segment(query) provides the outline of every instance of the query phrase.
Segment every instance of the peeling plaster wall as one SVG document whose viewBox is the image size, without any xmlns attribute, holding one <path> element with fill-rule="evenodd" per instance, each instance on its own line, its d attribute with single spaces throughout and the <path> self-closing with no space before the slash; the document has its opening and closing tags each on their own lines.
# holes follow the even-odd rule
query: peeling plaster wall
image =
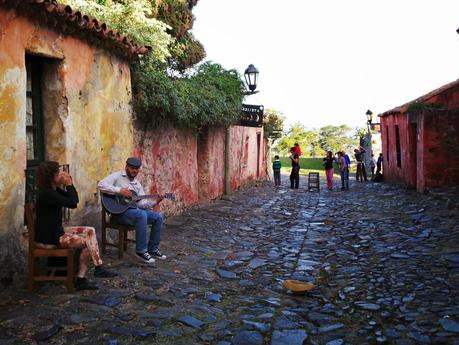
<svg viewBox="0 0 459 345">
<path fill-rule="evenodd" d="M 143 183 L 147 193 L 157 193 L 172 192 L 176 193 L 178 200 L 174 202 L 166 200 L 161 203 L 161 211 L 167 215 L 178 213 L 186 207 L 220 197 L 224 193 L 225 173 L 225 140 L 226 132 L 225 128 L 210 128 L 205 130 L 200 134 L 166 125 L 156 129 L 144 131 L 143 126 L 139 125 L 134 136 L 136 144 L 136 155 L 142 159 L 143 164 L 139 177 Z M 265 178 L 266 164 L 262 129 L 236 126 L 230 128 L 230 165 L 231 189 L 234 190 L 257 179 L 257 133 L 260 133 L 260 159 L 259 178 Z"/>
<path fill-rule="evenodd" d="M 95 195 L 97 182 L 115 167 L 124 167 L 125 158 L 133 153 L 133 140 L 130 71 L 128 65 L 120 59 L 75 38 L 64 36 L 34 24 L 24 17 L 18 17 L 14 11 L 0 10 L 0 153 L 2 164 L 0 171 L 0 216 L 2 220 L 0 227 L 0 285 L 11 285 L 26 269 L 24 240 L 23 213 L 26 159 L 25 117 L 26 109 L 26 81 L 25 54 L 43 56 L 44 67 L 43 100 L 45 143 L 45 158 L 69 164 L 80 198 L 79 208 L 71 213 L 71 224 L 87 224 L 99 227 L 100 209 Z"/>
<path fill-rule="evenodd" d="M 185 208 L 198 202 L 198 184 L 197 139 L 196 134 L 191 131 L 178 129 L 168 125 L 162 127 L 152 130 L 144 130 L 142 126 L 137 129 L 135 134 L 136 156 L 140 157 L 143 163 L 142 168 L 139 174 L 139 179 L 143 184 L 146 193 L 159 193 L 172 192 L 176 194 L 177 198 L 175 202 L 166 199 L 161 204 L 160 210 L 167 214 L 174 214 Z"/>
<path fill-rule="evenodd" d="M 455 185 L 459 185 L 459 166 L 456 162 L 459 158 L 459 119 L 457 112 L 452 112 L 431 110 L 411 115 L 411 123 L 409 113 L 401 112 L 381 117 L 382 133 L 382 141 L 384 158 L 383 171 L 385 180 L 390 182 L 399 183 L 415 188 L 422 193 L 426 187 L 437 187 Z M 459 84 L 436 95 L 424 100 L 426 104 L 436 102 L 443 103 L 443 109 L 459 109 Z M 396 156 L 395 125 L 399 125 L 402 157 L 402 166 L 397 168 Z M 389 137 L 389 145 L 387 145 L 387 137 Z M 388 125 L 389 133 L 387 133 L 386 126 Z M 389 157 L 386 156 L 389 150 Z"/>
<path fill-rule="evenodd" d="M 259 178 L 266 178 L 266 146 L 264 141 L 262 128 L 237 126 L 233 126 L 231 129 L 231 183 L 231 189 L 234 190 L 249 182 L 254 182 L 257 178 L 257 165 L 258 167 Z M 260 134 L 259 161 L 258 163 L 258 150 L 257 135 Z"/>
</svg>

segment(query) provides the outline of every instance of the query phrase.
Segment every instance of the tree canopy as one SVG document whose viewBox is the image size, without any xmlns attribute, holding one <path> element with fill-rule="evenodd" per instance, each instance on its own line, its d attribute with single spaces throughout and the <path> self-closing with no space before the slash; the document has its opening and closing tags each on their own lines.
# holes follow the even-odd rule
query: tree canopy
<svg viewBox="0 0 459 345">
<path fill-rule="evenodd" d="M 350 127 L 346 125 L 336 126 L 330 125 L 318 128 L 307 129 L 304 125 L 299 122 L 296 123 L 292 124 L 275 146 L 274 149 L 275 150 L 282 155 L 288 155 L 290 149 L 297 142 L 300 146 L 304 157 L 315 157 L 324 156 L 327 150 L 329 150 L 335 153 L 340 150 L 348 151 L 359 143 Z"/>
<path fill-rule="evenodd" d="M 149 125 L 157 125 L 163 122 L 171 122 L 179 126 L 197 129 L 207 126 L 227 125 L 236 122 L 240 115 L 244 89 L 240 76 L 236 70 L 225 70 L 219 64 L 208 62 L 196 67 L 205 56 L 204 48 L 193 36 L 190 31 L 194 21 L 192 10 L 198 1 L 194 0 L 60 0 L 79 9 L 83 12 L 105 22 L 110 27 L 130 37 L 140 44 L 152 46 L 152 55 L 141 57 L 139 61 L 131 63 L 135 108 L 138 119 Z"/>
</svg>

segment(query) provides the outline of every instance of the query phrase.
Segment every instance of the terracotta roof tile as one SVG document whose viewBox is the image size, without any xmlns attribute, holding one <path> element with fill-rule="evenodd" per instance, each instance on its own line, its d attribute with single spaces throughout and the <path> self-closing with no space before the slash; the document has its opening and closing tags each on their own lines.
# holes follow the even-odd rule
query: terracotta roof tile
<svg viewBox="0 0 459 345">
<path fill-rule="evenodd" d="M 77 10 L 73 10 L 70 6 L 57 3 L 57 0 L 0 0 L 0 7 L 9 9 L 14 8 L 18 14 L 26 16 L 43 24 L 60 33 L 77 36 L 97 46 L 107 49 L 124 58 L 129 60 L 133 60 L 137 59 L 139 54 L 147 54 L 151 52 L 151 47 L 139 45 L 130 38 L 108 28 L 106 24 L 84 14 Z"/>
</svg>

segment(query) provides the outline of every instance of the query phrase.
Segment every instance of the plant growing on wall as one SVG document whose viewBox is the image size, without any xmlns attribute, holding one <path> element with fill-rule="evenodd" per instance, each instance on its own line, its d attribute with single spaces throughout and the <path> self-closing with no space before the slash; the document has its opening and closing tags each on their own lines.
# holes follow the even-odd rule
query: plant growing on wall
<svg viewBox="0 0 459 345">
<path fill-rule="evenodd" d="M 226 125 L 236 122 L 240 115 L 244 87 L 236 70 L 225 70 L 220 65 L 208 62 L 203 64 L 197 68 L 193 75 L 175 79 L 170 78 L 166 72 L 153 68 L 149 65 L 140 63 L 133 69 L 151 69 L 146 73 L 133 73 L 137 79 L 134 84 L 136 101 L 138 108 L 139 119 L 153 125 L 157 125 L 167 120 L 178 126 L 199 129 L 207 126 Z"/>
<path fill-rule="evenodd" d="M 152 59 L 159 62 L 166 62 L 170 55 L 169 46 L 174 42 L 174 38 L 167 32 L 168 26 L 163 22 L 152 17 L 152 10 L 150 2 L 146 0 L 127 1 L 119 2 L 105 0 L 105 1 L 62 0 L 61 2 L 80 9 L 82 12 L 104 22 L 110 27 L 131 38 L 138 43 L 143 45 L 152 47 Z"/>
<path fill-rule="evenodd" d="M 420 112 L 425 110 L 434 109 L 440 109 L 444 107 L 444 103 L 438 102 L 427 103 L 420 101 L 414 101 L 408 105 L 408 107 L 407 111 L 410 112 Z"/>
<path fill-rule="evenodd" d="M 86 0 L 65 0 L 64 2 L 80 9 L 85 13 L 105 22 L 110 27 L 132 38 L 138 43 L 153 47 L 153 55 L 141 57 L 139 61 L 131 63 L 135 105 L 137 119 L 148 125 L 157 125 L 164 122 L 171 122 L 178 126 L 198 129 L 207 126 L 227 125 L 236 122 L 240 115 L 244 88 L 239 75 L 236 70 L 225 70 L 220 65 L 207 62 L 196 68 L 191 68 L 205 57 L 204 47 L 189 33 L 194 20 L 191 10 L 198 0 Z"/>
</svg>

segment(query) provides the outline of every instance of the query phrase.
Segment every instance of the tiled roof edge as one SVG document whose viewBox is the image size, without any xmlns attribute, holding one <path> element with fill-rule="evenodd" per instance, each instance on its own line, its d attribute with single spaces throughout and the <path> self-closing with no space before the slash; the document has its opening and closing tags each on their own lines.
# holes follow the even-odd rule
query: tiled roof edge
<svg viewBox="0 0 459 345">
<path fill-rule="evenodd" d="M 127 60 L 137 60 L 139 55 L 149 54 L 151 51 L 151 47 L 140 45 L 135 42 L 130 38 L 114 30 L 108 28 L 106 24 L 94 18 L 89 17 L 77 10 L 73 10 L 69 5 L 58 4 L 56 0 L 0 0 L 0 7 L 11 9 L 15 9 L 18 14 L 25 16 L 42 24 L 60 33 L 79 37 L 87 41 L 91 44 L 104 48 Z"/>
</svg>

